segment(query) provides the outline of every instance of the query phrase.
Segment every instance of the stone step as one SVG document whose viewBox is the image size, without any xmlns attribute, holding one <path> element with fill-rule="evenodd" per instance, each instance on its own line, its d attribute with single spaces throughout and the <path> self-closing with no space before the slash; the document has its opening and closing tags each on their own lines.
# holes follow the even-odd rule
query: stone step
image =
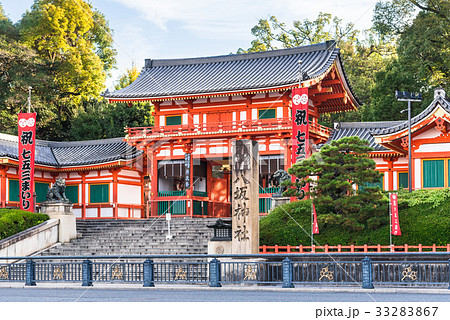
<svg viewBox="0 0 450 320">
<path fill-rule="evenodd" d="M 163 218 L 154 218 L 143 220 L 77 220 L 77 233 L 81 234 L 80 238 L 75 239 L 70 242 L 43 252 L 42 255 L 117 255 L 126 254 L 137 255 L 142 254 L 147 255 L 170 254 L 206 254 L 208 241 L 213 237 L 213 230 L 205 226 L 214 224 L 217 218 L 182 218 L 172 219 L 171 224 L 171 235 L 174 237 L 170 240 L 166 238 L 168 233 L 166 220 Z"/>
</svg>

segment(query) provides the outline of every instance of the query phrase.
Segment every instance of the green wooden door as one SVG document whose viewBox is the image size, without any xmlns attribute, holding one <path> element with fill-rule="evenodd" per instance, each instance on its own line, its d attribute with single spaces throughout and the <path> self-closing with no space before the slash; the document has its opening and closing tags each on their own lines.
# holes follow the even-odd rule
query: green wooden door
<svg viewBox="0 0 450 320">
<path fill-rule="evenodd" d="M 423 160 L 423 188 L 439 188 L 444 187 L 444 160 Z"/>
<path fill-rule="evenodd" d="M 408 178 L 408 173 L 406 172 L 400 172 L 398 176 L 398 183 L 399 189 L 401 188 L 405 189 L 409 188 L 408 183 L 409 183 Z"/>
</svg>

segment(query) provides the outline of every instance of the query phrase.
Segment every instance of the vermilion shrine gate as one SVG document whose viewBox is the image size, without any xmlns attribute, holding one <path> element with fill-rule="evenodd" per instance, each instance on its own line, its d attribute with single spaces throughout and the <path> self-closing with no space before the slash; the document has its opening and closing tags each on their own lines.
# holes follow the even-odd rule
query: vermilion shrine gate
<svg viewBox="0 0 450 320">
<path fill-rule="evenodd" d="M 137 80 L 127 87 L 105 95 L 109 102 L 149 102 L 154 105 L 155 126 L 151 127 L 128 128 L 126 138 L 129 144 L 145 151 L 146 161 L 144 172 L 148 186 L 144 199 L 148 205 L 146 216 L 157 216 L 169 211 L 172 215 L 230 217 L 230 192 L 232 183 L 230 178 L 231 144 L 233 140 L 246 139 L 258 141 L 260 158 L 259 183 L 259 209 L 261 214 L 267 213 L 270 208 L 270 198 L 277 190 L 270 183 L 271 174 L 280 169 L 287 170 L 291 165 L 291 138 L 292 134 L 291 101 L 291 89 L 301 86 L 308 88 L 309 106 L 309 137 L 314 144 L 325 143 L 329 137 L 331 130 L 319 124 L 318 119 L 321 114 L 355 110 L 360 105 L 352 90 L 344 71 L 338 49 L 333 41 L 315 45 L 266 52 L 199 58 L 162 60 L 146 60 L 145 66 Z"/>
</svg>

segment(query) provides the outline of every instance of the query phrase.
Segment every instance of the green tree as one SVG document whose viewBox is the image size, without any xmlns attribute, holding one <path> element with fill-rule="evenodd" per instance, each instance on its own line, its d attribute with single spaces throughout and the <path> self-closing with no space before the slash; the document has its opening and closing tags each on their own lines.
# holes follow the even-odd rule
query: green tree
<svg viewBox="0 0 450 320">
<path fill-rule="evenodd" d="M 152 126 L 153 122 L 152 109 L 148 103 L 134 103 L 129 106 L 125 103 L 108 104 L 104 99 L 91 99 L 82 101 L 80 108 L 76 111 L 70 124 L 69 134 L 67 139 L 76 141 L 101 139 L 119 137 L 125 136 L 124 127 Z"/>
<path fill-rule="evenodd" d="M 413 92 L 421 92 L 425 98 L 421 104 L 414 104 L 413 111 L 415 115 L 427 107 L 433 98 L 433 88 L 442 86 L 445 90 L 450 90 L 450 2 L 438 0 L 394 0 L 386 2 L 379 2 L 376 7 L 373 20 L 376 31 L 383 37 L 392 37 L 396 39 L 398 55 L 391 60 L 385 67 L 375 74 L 376 83 L 371 92 L 373 99 L 371 106 L 371 112 L 365 120 L 375 121 L 382 120 L 402 120 L 406 118 L 398 112 L 406 106 L 397 102 L 394 95 L 395 90 L 401 90 Z M 412 14 L 415 8 L 418 13 Z"/>
<path fill-rule="evenodd" d="M 98 96 L 103 89 L 107 73 L 113 66 L 115 61 L 115 52 L 112 48 L 112 33 L 103 15 L 92 9 L 91 5 L 81 0 L 74 1 L 56 0 L 35 0 L 31 10 L 25 13 L 19 24 L 20 33 L 25 44 L 37 51 L 40 56 L 48 61 L 52 77 L 57 86 L 57 90 L 51 94 L 61 102 L 71 101 L 76 103 L 85 98 Z"/>
<path fill-rule="evenodd" d="M 256 39 L 251 42 L 251 47 L 246 50 L 240 48 L 237 53 L 253 52 L 271 50 L 319 43 L 332 39 L 336 41 L 350 81 L 358 97 L 367 105 L 371 100 L 371 91 L 375 84 L 375 72 L 383 68 L 395 52 L 391 39 L 383 40 L 372 30 L 361 32 L 355 29 L 353 24 L 342 25 L 342 20 L 327 13 L 320 13 L 316 19 L 312 21 L 307 19 L 293 22 L 293 27 L 289 28 L 284 22 L 280 22 L 276 17 L 272 16 L 267 19 L 260 19 L 257 25 L 250 30 Z M 360 121 L 368 111 L 363 108 L 355 112 L 336 115 L 323 115 L 320 120 L 321 123 L 332 125 L 333 120 L 346 121 Z M 364 36 L 364 40 L 357 39 L 362 33 Z"/>
<path fill-rule="evenodd" d="M 38 132 L 41 132 L 56 117 L 54 106 L 46 104 L 43 98 L 48 92 L 53 90 L 53 82 L 47 71 L 48 66 L 45 60 L 39 57 L 36 51 L 20 42 L 20 35 L 17 29 L 8 18 L 4 15 L 3 10 L 0 5 L 0 131 L 6 133 L 13 134 L 17 134 L 17 114 L 24 109 L 27 100 L 29 87 L 33 87 L 33 105 L 35 109 L 42 110 L 42 112 L 38 112 Z"/>
<path fill-rule="evenodd" d="M 361 230 L 367 228 L 375 228 L 384 223 L 383 214 L 385 213 L 383 207 L 384 200 L 380 187 L 369 187 L 368 184 L 380 182 L 381 174 L 375 170 L 375 162 L 368 158 L 368 154 L 372 149 L 366 140 L 361 140 L 357 137 L 346 137 L 325 145 L 321 148 L 319 153 L 315 153 L 308 158 L 292 166 L 288 171 L 301 181 L 310 183 L 308 195 L 312 196 L 315 205 L 321 222 L 326 223 L 338 224 L 345 228 L 356 230 Z M 291 188 L 286 191 L 286 195 L 294 195 L 296 191 Z M 299 187 L 302 182 L 297 182 L 294 186 Z"/>
<path fill-rule="evenodd" d="M 115 90 L 119 90 L 126 87 L 136 80 L 140 73 L 137 68 L 138 67 L 131 67 L 133 68 L 127 70 L 124 74 L 120 76 L 117 82 L 118 82 L 115 86 Z"/>
</svg>

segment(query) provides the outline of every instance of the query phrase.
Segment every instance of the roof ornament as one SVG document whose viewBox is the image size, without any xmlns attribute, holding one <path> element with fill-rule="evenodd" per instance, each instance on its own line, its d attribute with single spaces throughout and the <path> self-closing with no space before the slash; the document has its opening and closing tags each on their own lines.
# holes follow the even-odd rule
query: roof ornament
<svg viewBox="0 0 450 320">
<path fill-rule="evenodd" d="M 446 94 L 445 90 L 441 87 L 437 88 L 435 88 L 434 91 L 434 99 L 439 98 L 437 97 L 441 97 L 445 99 L 446 98 Z"/>
<path fill-rule="evenodd" d="M 307 80 L 311 79 L 311 78 L 306 71 L 303 72 L 301 68 L 302 60 L 300 60 L 298 61 L 299 67 L 299 87 L 301 87 L 301 82 Z"/>
</svg>

